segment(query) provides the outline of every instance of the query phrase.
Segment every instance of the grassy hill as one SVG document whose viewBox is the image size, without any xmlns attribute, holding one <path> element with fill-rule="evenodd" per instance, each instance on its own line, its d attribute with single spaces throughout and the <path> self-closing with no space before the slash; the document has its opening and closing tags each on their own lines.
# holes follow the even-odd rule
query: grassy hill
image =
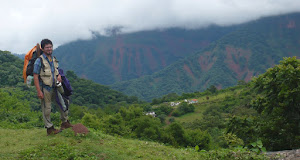
<svg viewBox="0 0 300 160">
<path fill-rule="evenodd" d="M 85 116 L 80 120 L 77 115 L 83 111 L 85 115 L 96 114 L 93 110 L 84 110 L 83 106 L 77 113 L 78 107 L 73 105 L 70 107 L 71 119 L 74 123 L 82 122 L 89 127 L 90 132 L 87 136 L 81 135 L 75 136 L 72 130 L 68 129 L 57 135 L 50 136 L 46 136 L 46 131 L 42 126 L 37 112 L 33 113 L 28 111 L 28 105 L 26 110 L 19 105 L 14 108 L 17 110 L 21 107 L 22 112 L 9 112 L 11 118 L 5 121 L 0 121 L 0 159 L 229 159 L 237 158 L 242 159 L 268 159 L 264 156 L 245 148 L 223 148 L 219 146 L 222 134 L 221 130 L 225 129 L 225 123 L 232 114 L 237 115 L 235 116 L 257 114 L 253 109 L 245 107 L 243 103 L 247 104 L 250 100 L 242 96 L 248 89 L 244 86 L 239 86 L 219 91 L 215 94 L 209 93 L 191 93 L 191 98 L 198 99 L 199 102 L 195 104 L 195 111 L 179 117 L 175 117 L 175 122 L 182 124 L 185 129 L 192 128 L 202 128 L 201 130 L 206 128 L 212 137 L 212 142 L 209 151 L 198 151 L 193 147 L 175 147 L 170 145 L 170 141 L 166 143 L 156 142 L 149 140 L 140 140 L 124 136 L 116 135 L 114 136 L 103 133 L 107 131 L 99 122 L 100 127 L 96 127 L 94 123 L 97 121 L 107 123 L 106 117 L 101 120 L 97 118 L 90 119 Z M 110 119 L 111 123 L 110 128 L 117 126 L 124 131 L 117 119 Z M 59 113 L 54 113 L 52 116 L 55 126 L 59 126 Z M 2 101 L 0 105 L 7 109 L 6 103 Z M 128 115 L 133 115 L 128 108 Z M 16 118 L 23 114 L 23 119 Z M 171 124 L 160 127 L 167 128 Z M 208 112 L 212 109 L 213 116 Z M 217 119 L 216 115 L 223 114 Z M 218 112 L 214 112 L 216 108 L 219 108 Z M 25 117 L 30 114 L 30 119 Z M 145 127 L 145 130 L 152 125 Z M 116 114 L 106 116 L 111 117 Z M 36 125 L 41 127 L 31 127 Z M 216 128 L 218 133 L 214 133 Z M 165 120 L 169 121 L 170 117 Z M 179 108 L 175 106 L 173 109 Z M 13 111 L 13 108 L 8 109 Z M 135 118 L 130 118 L 134 121 Z M 178 101 L 185 101 L 183 99 Z"/>
<path fill-rule="evenodd" d="M 126 159 L 162 159 L 160 160 L 169 159 L 184 159 L 188 160 L 197 159 L 229 159 L 235 156 L 240 158 L 247 159 L 253 158 L 258 159 L 263 159 L 264 156 L 246 152 L 247 151 L 229 150 L 221 150 L 218 152 L 210 151 L 212 152 L 198 152 L 191 148 L 189 149 L 174 148 L 163 144 L 152 142 L 121 138 L 107 135 L 97 131 L 92 131 L 86 136 L 75 136 L 72 130 L 68 129 L 57 135 L 53 136 L 46 136 L 44 129 L 0 129 L 0 159 L 101 159 L 105 160 Z"/>
<path fill-rule="evenodd" d="M 223 121 L 234 114 L 236 109 L 240 109 L 242 108 L 250 113 L 255 113 L 255 110 L 252 110 L 248 108 L 246 108 L 243 105 L 250 103 L 250 99 L 246 100 L 241 100 L 245 98 L 244 97 L 240 99 L 241 96 L 240 93 L 248 89 L 241 86 L 240 86 L 238 87 L 234 87 L 230 88 L 227 90 L 221 90 L 220 93 L 214 94 L 201 95 L 198 97 L 192 98 L 197 100 L 198 102 L 194 104 L 195 110 L 193 113 L 188 113 L 182 116 L 178 117 L 174 117 L 175 121 L 177 121 L 183 123 L 192 123 L 196 121 L 200 121 L 205 117 L 204 112 L 210 108 L 213 107 L 217 106 L 219 108 L 224 108 L 224 106 L 228 106 L 228 110 L 223 110 L 222 117 L 224 117 Z M 184 102 L 184 100 L 182 100 L 178 102 Z M 229 106 L 230 101 L 231 105 Z M 240 104 L 243 103 L 242 105 Z"/>
<path fill-rule="evenodd" d="M 0 149 L 0 159 L 175 159 L 198 159 L 202 156 L 191 149 L 187 150 L 183 149 L 178 149 L 162 145 L 158 143 L 143 141 L 127 139 L 115 137 L 94 131 L 90 132 L 87 136 L 75 136 L 71 129 L 66 130 L 60 134 L 53 136 L 46 136 L 45 129 L 0 129 Z"/>
</svg>

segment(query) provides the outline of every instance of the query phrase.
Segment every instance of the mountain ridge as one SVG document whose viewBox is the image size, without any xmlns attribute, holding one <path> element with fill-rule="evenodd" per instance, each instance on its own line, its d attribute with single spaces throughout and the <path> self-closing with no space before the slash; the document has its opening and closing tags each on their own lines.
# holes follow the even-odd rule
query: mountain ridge
<svg viewBox="0 0 300 160">
<path fill-rule="evenodd" d="M 144 31 L 127 34 L 118 34 L 110 37 L 96 36 L 92 41 L 77 41 L 61 46 L 54 50 L 55 55 L 60 61 L 62 67 L 68 70 L 74 70 L 79 76 L 94 80 L 96 82 L 103 84 L 112 84 L 115 82 L 128 80 L 151 74 L 162 69 L 176 61 L 194 53 L 196 51 L 208 46 L 212 42 L 229 32 L 236 29 L 238 26 L 224 27 L 213 26 L 209 28 L 194 30 L 188 30 L 176 28 L 164 30 Z"/>
<path fill-rule="evenodd" d="M 300 39 L 300 26 L 295 24 L 300 23 L 300 13 L 273 17 L 269 17 L 259 20 L 251 22 L 239 29 L 226 35 L 202 50 L 193 55 L 180 60 L 160 71 L 148 76 L 126 82 L 119 82 L 110 86 L 115 89 L 129 95 L 134 95 L 147 101 L 173 92 L 179 94 L 187 92 L 203 91 L 211 85 L 215 85 L 219 89 L 235 85 L 238 80 L 243 80 L 248 81 L 253 77 L 262 73 L 269 68 L 277 64 L 282 57 L 291 56 L 300 56 L 300 49 L 299 45 Z"/>
</svg>

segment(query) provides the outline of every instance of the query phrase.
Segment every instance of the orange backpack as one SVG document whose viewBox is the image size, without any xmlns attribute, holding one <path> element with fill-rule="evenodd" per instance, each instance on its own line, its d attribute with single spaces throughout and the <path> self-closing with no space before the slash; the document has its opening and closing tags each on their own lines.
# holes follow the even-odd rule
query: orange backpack
<svg viewBox="0 0 300 160">
<path fill-rule="evenodd" d="M 26 83 L 27 78 L 29 75 L 33 76 L 33 69 L 35 60 L 41 55 L 41 49 L 39 44 L 37 43 L 36 47 L 35 45 L 30 51 L 29 50 L 25 56 L 24 63 L 23 71 L 23 75 L 24 83 Z"/>
</svg>

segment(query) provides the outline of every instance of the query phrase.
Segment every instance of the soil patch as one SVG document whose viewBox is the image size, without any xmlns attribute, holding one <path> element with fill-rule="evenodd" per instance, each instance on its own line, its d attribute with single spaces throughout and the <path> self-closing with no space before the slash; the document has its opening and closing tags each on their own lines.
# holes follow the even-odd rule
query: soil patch
<svg viewBox="0 0 300 160">
<path fill-rule="evenodd" d="M 75 135 L 80 134 L 82 134 L 87 135 L 89 131 L 88 131 L 87 127 L 86 127 L 82 124 L 81 123 L 73 125 L 72 130 L 74 131 Z"/>
</svg>

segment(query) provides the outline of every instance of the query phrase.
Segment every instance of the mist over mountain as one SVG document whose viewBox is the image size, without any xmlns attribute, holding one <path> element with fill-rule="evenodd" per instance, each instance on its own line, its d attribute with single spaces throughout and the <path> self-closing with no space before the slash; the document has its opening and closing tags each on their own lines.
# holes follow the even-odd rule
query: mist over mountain
<svg viewBox="0 0 300 160">
<path fill-rule="evenodd" d="M 78 75 L 102 84 L 112 84 L 116 82 L 138 78 L 145 75 L 149 75 L 164 68 L 169 65 L 185 57 L 189 56 L 206 47 L 216 40 L 238 28 L 237 26 L 227 27 L 222 27 L 212 26 L 205 29 L 189 30 L 174 28 L 173 29 L 161 30 L 145 31 L 127 34 L 118 34 L 116 30 L 111 32 L 111 36 L 108 37 L 96 35 L 93 40 L 85 41 L 77 41 L 58 47 L 54 52 L 56 56 L 60 61 L 60 66 L 67 70 L 74 70 Z"/>
<path fill-rule="evenodd" d="M 90 40 L 94 37 L 94 33 L 104 35 L 108 28 L 120 27 L 121 33 L 130 33 L 148 30 L 162 29 L 166 29 L 174 27 L 190 29 L 203 28 L 212 25 L 227 26 L 240 24 L 268 16 L 272 16 L 296 12 L 300 12 L 300 0 L 245 0 L 241 1 L 235 0 L 213 0 L 209 1 L 205 0 L 187 0 L 183 1 L 177 0 L 166 1 L 156 0 L 130 0 L 126 1 L 120 0 L 103 0 L 73 1 L 72 5 L 67 1 L 54 0 L 50 1 L 44 1 L 42 5 L 36 6 L 37 0 L 29 0 L 25 1 L 1 1 L 0 19 L 2 23 L 0 26 L 0 49 L 9 51 L 16 54 L 26 53 L 28 47 L 35 44 L 45 38 L 52 39 L 55 48 L 70 42 L 81 40 Z M 41 23 L 33 23 L 35 19 L 41 20 Z"/>
<path fill-rule="evenodd" d="M 141 78 L 119 83 L 112 85 L 113 88 L 126 94 L 138 96 L 138 97 L 149 101 L 154 98 L 170 93 L 175 93 L 180 94 L 184 92 L 188 92 L 203 91 L 211 85 L 213 85 L 220 89 L 235 85 L 238 80 L 248 81 L 254 76 L 256 76 L 264 72 L 269 68 L 277 64 L 282 57 L 288 57 L 295 56 L 300 57 L 300 13 L 292 14 L 265 18 L 245 24 L 244 26 L 224 36 L 201 51 L 193 55 L 187 57 L 167 67 L 161 71 L 155 73 L 150 76 L 146 76 Z"/>
<path fill-rule="evenodd" d="M 299 33 L 300 13 L 296 13 L 279 16 L 267 17 L 240 25 L 228 27 L 223 27 L 213 26 L 203 29 L 190 30 L 175 28 L 163 30 L 155 30 L 124 34 L 119 34 L 117 29 L 111 31 L 110 36 L 102 36 L 95 34 L 94 40 L 85 40 L 77 41 L 61 46 L 54 50 L 54 54 L 60 61 L 60 66 L 66 70 L 72 70 L 81 77 L 89 79 L 101 84 L 110 85 L 114 88 L 126 94 L 136 96 L 149 101 L 153 98 L 161 96 L 170 93 L 178 93 L 200 91 L 204 90 L 211 85 L 215 85 L 219 89 L 234 85 L 240 80 L 249 81 L 252 77 L 264 72 L 278 62 L 282 57 L 293 56 L 299 56 Z"/>
</svg>

